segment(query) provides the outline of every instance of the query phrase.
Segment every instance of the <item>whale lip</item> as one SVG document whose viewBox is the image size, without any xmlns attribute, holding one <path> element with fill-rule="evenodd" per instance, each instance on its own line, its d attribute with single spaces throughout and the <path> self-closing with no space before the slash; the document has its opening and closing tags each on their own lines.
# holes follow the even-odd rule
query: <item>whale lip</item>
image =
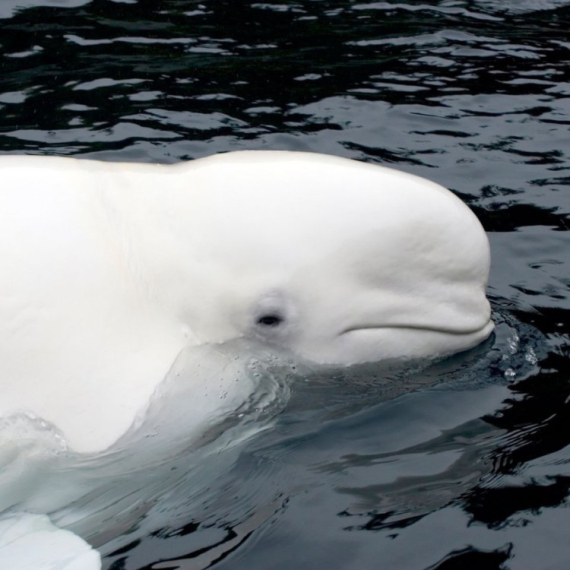
<svg viewBox="0 0 570 570">
<path fill-rule="evenodd" d="M 495 327 L 493 320 L 489 317 L 481 327 L 430 326 L 426 324 L 389 324 L 379 325 L 371 323 L 361 323 L 349 326 L 335 334 L 336 342 L 333 350 L 294 352 L 303 362 L 326 370 L 332 367 L 347 367 L 355 365 L 385 362 L 398 363 L 419 359 L 426 359 L 430 360 L 444 358 L 470 350 L 490 337 Z"/>
<path fill-rule="evenodd" d="M 341 336 L 353 332 L 367 330 L 383 330 L 396 329 L 413 330 L 431 332 L 435 332 L 459 336 L 463 336 L 476 335 L 485 332 L 487 328 L 489 335 L 495 327 L 493 321 L 489 318 L 484 325 L 478 328 L 462 328 L 447 326 L 432 326 L 417 324 L 391 324 L 383 325 L 371 324 L 353 325 L 342 330 L 338 335 Z"/>
<path fill-rule="evenodd" d="M 352 335 L 356 335 L 355 340 L 359 337 L 359 333 L 369 336 L 377 332 L 379 336 L 377 340 L 383 343 L 387 340 L 385 335 L 398 337 L 404 335 L 399 342 L 406 342 L 405 346 L 416 345 L 411 351 L 390 348 L 390 344 L 385 345 L 393 358 L 407 358 L 413 353 L 417 352 L 423 356 L 432 356 L 443 357 L 473 348 L 489 337 L 493 331 L 495 326 L 493 321 L 489 318 L 482 327 L 469 327 L 434 326 L 415 324 L 394 324 L 382 326 L 369 324 L 355 325 L 345 328 L 338 336 L 339 340 L 344 338 L 348 340 Z M 416 342 L 412 342 L 413 338 L 408 335 L 415 333 L 419 335 Z M 435 338 L 422 337 L 424 334 L 429 335 L 436 334 Z"/>
</svg>

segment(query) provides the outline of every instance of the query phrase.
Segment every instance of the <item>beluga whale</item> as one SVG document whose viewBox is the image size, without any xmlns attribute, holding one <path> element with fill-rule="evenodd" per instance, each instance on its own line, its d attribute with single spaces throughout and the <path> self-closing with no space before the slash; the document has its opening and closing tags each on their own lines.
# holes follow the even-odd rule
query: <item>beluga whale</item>
<svg viewBox="0 0 570 570">
<path fill-rule="evenodd" d="M 388 168 L 315 153 L 275 151 L 238 151 L 174 165 L 111 163 L 60 157 L 0 156 L 0 261 L 0 419 L 1 459 L 11 461 L 9 437 L 19 439 L 19 417 L 53 428 L 71 451 L 85 458 L 112 449 L 139 424 L 186 350 L 193 349 L 197 369 L 202 355 L 235 342 L 254 345 L 316 366 L 337 367 L 387 360 L 442 357 L 474 347 L 490 335 L 494 327 L 486 294 L 490 257 L 488 239 L 476 216 L 452 193 L 436 183 Z M 27 474 L 17 464 L 14 477 L 3 468 L 0 480 L 0 560 L 9 560 L 11 568 L 99 570 L 100 555 L 77 535 L 54 526 L 44 514 L 56 512 L 59 503 L 73 504 L 73 486 L 58 484 L 28 512 L 14 513 L 18 494 L 27 498 L 43 475 L 31 468 Z M 186 394 L 206 393 L 208 398 L 186 398 L 177 403 L 185 416 L 208 417 L 203 403 L 227 410 L 234 400 L 221 393 L 215 373 L 187 374 Z"/>
<path fill-rule="evenodd" d="M 42 156 L 1 156 L 0 161 L 3 182 L 0 191 L 0 390 L 0 418 L 25 410 L 57 427 L 72 450 L 83 453 L 99 452 L 112 446 L 141 414 L 178 355 L 186 346 L 217 345 L 236 339 L 250 339 L 318 365 L 339 366 L 397 358 L 438 357 L 466 350 L 486 339 L 493 329 L 486 289 L 490 260 L 488 238 L 474 214 L 454 194 L 437 184 L 397 170 L 343 158 L 303 152 L 271 151 L 238 151 L 174 165 L 127 164 Z"/>
</svg>

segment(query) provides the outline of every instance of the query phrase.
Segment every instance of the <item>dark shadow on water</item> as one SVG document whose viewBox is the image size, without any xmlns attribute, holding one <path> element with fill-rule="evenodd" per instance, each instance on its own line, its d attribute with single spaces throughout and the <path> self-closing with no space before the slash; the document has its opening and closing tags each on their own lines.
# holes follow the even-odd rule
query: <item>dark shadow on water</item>
<svg viewBox="0 0 570 570">
<path fill-rule="evenodd" d="M 508 568 L 503 564 L 510 558 L 512 545 L 508 545 L 496 551 L 487 552 L 471 548 L 467 548 L 461 551 L 450 553 L 445 559 L 434 566 L 431 566 L 425 570 L 505 570 Z"/>
</svg>

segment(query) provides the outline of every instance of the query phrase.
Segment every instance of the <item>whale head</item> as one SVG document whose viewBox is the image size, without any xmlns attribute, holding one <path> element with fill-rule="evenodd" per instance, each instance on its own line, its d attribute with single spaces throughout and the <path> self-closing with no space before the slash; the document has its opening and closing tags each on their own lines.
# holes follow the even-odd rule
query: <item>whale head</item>
<svg viewBox="0 0 570 570">
<path fill-rule="evenodd" d="M 145 412 L 149 401 L 181 353 L 188 348 L 218 347 L 236 340 L 240 346 L 262 346 L 310 363 L 337 366 L 399 358 L 437 357 L 469 349 L 487 337 L 493 328 L 485 292 L 489 268 L 489 247 L 485 233 L 473 213 L 449 191 L 436 184 L 402 172 L 345 159 L 309 153 L 260 151 L 244 151 L 168 166 L 106 163 L 53 157 L 2 156 L 3 187 L 0 196 L 0 253 L 4 270 L 0 279 L 0 418 L 26 410 L 58 427 L 74 450 L 96 451 L 108 448 Z M 217 369 L 201 365 L 188 374 L 193 393 L 206 393 Z M 197 402 L 191 414 L 201 418 Z"/>
<path fill-rule="evenodd" d="M 460 200 L 443 187 L 410 174 L 340 158 L 306 153 L 245 151 L 208 158 L 181 167 L 192 171 L 192 204 L 186 205 L 181 189 L 178 220 L 169 226 L 184 251 L 187 275 L 173 288 L 174 276 L 168 276 L 170 300 L 199 342 L 221 343 L 236 338 L 250 338 L 287 351 L 310 362 L 343 365 L 387 359 L 441 356 L 471 348 L 487 337 L 493 328 L 485 292 L 490 262 L 488 239 L 476 217 Z M 192 289 L 178 286 L 191 281 Z"/>
</svg>

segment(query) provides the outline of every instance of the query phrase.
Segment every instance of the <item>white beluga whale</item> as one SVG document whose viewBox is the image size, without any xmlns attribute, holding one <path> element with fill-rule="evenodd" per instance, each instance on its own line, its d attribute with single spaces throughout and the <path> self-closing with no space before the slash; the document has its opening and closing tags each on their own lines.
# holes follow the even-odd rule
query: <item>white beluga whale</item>
<svg viewBox="0 0 570 570">
<path fill-rule="evenodd" d="M 471 348 L 489 336 L 493 326 L 485 293 L 490 257 L 487 237 L 474 214 L 453 194 L 435 183 L 395 170 L 336 157 L 300 152 L 240 151 L 175 165 L 122 164 L 64 158 L 29 156 L 0 156 L 0 257 L 3 271 L 0 275 L 0 418 L 25 410 L 57 427 L 71 448 L 79 452 L 97 452 L 112 446 L 144 411 L 153 393 L 184 347 L 248 339 L 283 350 L 303 360 L 330 365 L 344 365 L 385 359 L 442 356 Z"/>
<path fill-rule="evenodd" d="M 115 507 L 128 510 L 118 493 L 131 494 L 129 458 L 123 468 L 118 450 L 149 416 L 177 428 L 177 418 L 190 417 L 194 421 L 179 424 L 199 430 L 240 405 L 254 385 L 248 381 L 234 382 L 243 369 L 229 347 L 257 347 L 315 365 L 341 366 L 385 360 L 444 356 L 474 347 L 494 329 L 485 292 L 490 262 L 488 239 L 476 217 L 459 199 L 441 186 L 407 173 L 341 158 L 301 152 L 240 151 L 170 166 L 112 163 L 66 158 L 22 156 L 0 156 L 0 260 L 0 456 L 0 564 L 10 560 L 10 569 L 91 570 L 100 568 L 100 555 L 74 533 L 56 527 L 43 513 L 55 514 L 56 524 L 72 525 L 74 500 L 89 495 L 98 476 L 89 470 L 91 454 L 102 452 L 101 472 L 109 479 L 102 517 Z M 25 442 L 45 432 L 49 446 L 62 443 L 86 461 L 39 454 Z M 162 444 L 140 437 L 134 460 L 149 461 Z M 182 378 L 169 397 L 174 406 L 160 408 L 165 384 Z M 146 480 L 142 475 L 136 484 L 139 492 Z M 113 472 L 122 480 L 113 488 Z"/>
</svg>

